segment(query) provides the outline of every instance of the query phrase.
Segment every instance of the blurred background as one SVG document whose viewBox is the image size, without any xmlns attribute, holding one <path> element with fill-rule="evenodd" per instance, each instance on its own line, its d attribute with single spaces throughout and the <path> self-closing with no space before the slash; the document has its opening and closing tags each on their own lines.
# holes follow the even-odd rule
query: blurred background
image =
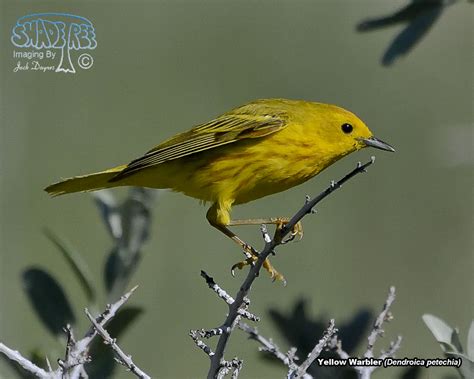
<svg viewBox="0 0 474 379">
<path fill-rule="evenodd" d="M 390 285 L 397 287 L 393 321 L 386 326 L 386 337 L 375 346 L 378 352 L 399 334 L 404 337 L 397 357 L 442 357 L 441 349 L 420 318 L 425 313 L 433 313 L 459 329 L 463 344 L 473 315 L 473 113 L 473 6 L 467 1 L 396 16 L 409 2 L 404 0 L 368 1 L 281 1 L 81 1 L 1 1 L 0 228 L 0 341 L 27 354 L 33 350 L 47 351 L 51 362 L 64 355 L 63 340 L 54 339 L 38 318 L 23 289 L 22 274 L 31 267 L 41 267 L 60 281 L 76 314 L 75 332 L 80 337 L 89 325 L 81 310 L 89 304 L 70 267 L 43 233 L 45 226 L 66 240 L 81 254 L 97 287 L 99 308 L 107 302 L 102 281 L 104 263 L 113 243 L 89 193 L 50 199 L 42 189 L 60 178 L 92 172 L 130 161 L 165 139 L 239 105 L 257 98 L 282 97 L 338 104 L 358 114 L 377 136 L 397 148 L 395 155 L 368 149 L 343 159 L 316 178 L 296 188 L 234 209 L 234 218 L 290 216 L 303 204 L 306 194 L 313 195 L 372 155 L 378 158 L 367 174 L 357 177 L 317 207 L 319 212 L 304 219 L 305 236 L 301 242 L 281 247 L 272 262 L 289 280 L 286 288 L 262 275 L 253 286 L 251 311 L 263 317 L 257 328 L 286 351 L 294 342 L 285 337 L 281 321 L 303 307 L 306 319 L 326 323 L 330 317 L 343 326 L 361 312 L 377 313 L 381 308 Z M 152 205 L 151 237 L 142 248 L 142 259 L 128 285 L 141 285 L 129 302 L 145 310 L 120 338 L 120 344 L 145 371 L 161 378 L 204 378 L 209 361 L 187 335 L 190 328 L 213 328 L 222 322 L 227 310 L 198 276 L 203 268 L 233 295 L 243 280 L 245 271 L 231 277 L 229 267 L 242 257 L 240 250 L 205 221 L 206 206 L 179 194 L 160 191 Z M 90 19 L 95 27 L 98 48 L 89 52 L 95 62 L 88 71 L 76 67 L 76 74 L 13 70 L 19 60 L 12 55 L 11 30 L 20 16 L 43 12 L 71 13 Z M 284 378 L 285 368 L 262 360 L 256 344 L 237 330 L 233 335 L 226 357 L 238 356 L 245 361 L 241 378 Z M 418 378 L 457 377 L 454 368 L 422 370 Z M 238 229 L 243 238 L 258 247 L 263 243 L 257 226 Z M 376 378 L 399 378 L 400 369 L 378 370 Z M 13 370 L 0 359 L 0 377 L 15 377 Z M 131 377 L 121 367 L 114 377 Z M 353 353 L 365 352 L 365 339 Z M 113 191 L 119 198 L 127 195 L 127 190 Z M 365 21 L 388 17 L 377 24 Z"/>
</svg>

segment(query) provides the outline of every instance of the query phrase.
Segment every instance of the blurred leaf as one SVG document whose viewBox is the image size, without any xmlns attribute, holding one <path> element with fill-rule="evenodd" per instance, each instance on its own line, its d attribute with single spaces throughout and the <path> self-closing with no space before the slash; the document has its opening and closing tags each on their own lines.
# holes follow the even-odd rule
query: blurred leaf
<svg viewBox="0 0 474 379">
<path fill-rule="evenodd" d="M 461 352 L 459 353 L 464 353 L 464 352 L 459 336 L 459 332 L 457 328 L 454 328 L 452 333 L 451 340 L 451 344 L 455 347 L 456 351 Z"/>
<path fill-rule="evenodd" d="M 107 329 L 111 336 L 115 338 L 119 338 L 127 329 L 143 312 L 143 308 L 139 307 L 127 306 L 129 307 L 122 308 L 117 314 L 107 325 Z"/>
<path fill-rule="evenodd" d="M 298 300 L 289 314 L 285 314 L 277 310 L 270 310 L 269 312 L 272 320 L 276 325 L 280 332 L 286 339 L 289 345 L 297 348 L 297 354 L 300 358 L 304 358 L 313 348 L 327 327 L 328 320 L 323 317 L 315 318 L 308 317 L 307 312 L 307 304 L 305 300 Z M 363 340 L 365 341 L 365 334 L 369 326 L 371 315 L 367 310 L 361 310 L 351 319 L 347 323 L 343 324 L 339 327 L 339 336 L 343 342 L 344 348 L 348 353 L 353 352 L 357 345 Z M 357 374 L 352 368 L 336 367 L 320 367 L 316 364 L 312 364 L 308 371 L 313 377 L 323 379 L 348 379 L 357 378 Z M 336 357 L 335 353 L 331 352 L 323 352 L 320 357 L 327 358 Z M 268 360 L 268 355 L 264 357 Z"/>
<path fill-rule="evenodd" d="M 440 5 L 428 10 L 415 19 L 404 29 L 395 38 L 388 47 L 382 58 L 382 64 L 385 66 L 391 66 L 395 61 L 397 59 L 411 51 L 416 45 L 427 33 L 442 14 L 444 7 Z"/>
<path fill-rule="evenodd" d="M 474 319 L 471 323 L 468 333 L 467 342 L 467 356 L 472 360 L 474 360 Z"/>
<path fill-rule="evenodd" d="M 121 206 L 121 215 L 123 231 L 122 246 L 125 246 L 132 252 L 138 251 L 149 236 L 149 231 L 151 224 L 151 215 L 150 208 L 154 197 L 152 190 L 136 187 L 134 187 L 130 190 L 129 195 L 125 201 Z"/>
<path fill-rule="evenodd" d="M 121 249 L 116 245 L 108 256 L 104 268 L 104 284 L 109 296 L 108 297 L 109 301 L 112 302 L 118 299 L 122 295 L 131 275 L 138 264 L 141 257 L 140 251 L 130 257 L 135 260 L 124 262 L 122 256 L 125 255 L 120 253 Z"/>
<path fill-rule="evenodd" d="M 433 315 L 429 314 L 425 314 L 421 317 L 434 336 L 437 341 L 439 342 L 442 347 L 443 351 L 449 351 L 456 352 L 456 346 L 452 344 L 452 338 L 454 330 L 447 324 L 443 320 Z"/>
<path fill-rule="evenodd" d="M 421 377 L 422 368 L 419 366 L 413 366 L 405 369 L 400 376 L 400 379 L 417 379 Z"/>
<path fill-rule="evenodd" d="M 46 354 L 42 351 L 37 348 L 30 352 L 30 356 L 29 357 L 31 362 L 32 362 L 39 367 L 44 368 L 42 369 L 48 370 L 47 364 L 46 361 Z"/>
<path fill-rule="evenodd" d="M 426 314 L 422 316 L 425 323 L 440 344 L 444 352 L 447 357 L 453 357 L 462 359 L 462 365 L 458 369 L 461 375 L 465 378 L 474 378 L 474 360 L 470 359 L 470 357 L 464 354 L 459 338 L 457 330 L 453 329 L 442 320 L 430 314 Z M 468 347 L 472 327 L 472 323 L 468 335 Z"/>
<path fill-rule="evenodd" d="M 89 353 L 92 360 L 91 362 L 85 365 L 86 371 L 88 374 L 89 379 L 98 379 L 111 378 L 113 377 L 113 373 L 116 367 L 117 363 L 114 359 L 114 354 L 110 346 L 106 345 L 105 344 L 102 339 L 95 339 L 91 346 Z"/>
<path fill-rule="evenodd" d="M 372 315 L 368 310 L 361 309 L 347 322 L 339 327 L 339 330 L 338 334 L 344 344 L 344 348 L 348 353 L 356 351 L 358 345 L 362 342 L 365 344 L 366 340 L 366 333 L 368 332 Z"/>
<path fill-rule="evenodd" d="M 115 245 L 107 258 L 104 270 L 105 287 L 108 293 L 108 301 L 113 302 L 117 300 L 122 294 L 127 286 L 130 278 L 139 263 L 141 256 L 141 248 L 148 238 L 151 225 L 151 212 L 150 210 L 156 191 L 143 188 L 132 187 L 125 201 L 119 206 L 110 207 L 112 206 L 102 200 L 103 208 L 111 208 L 105 212 L 111 225 L 112 214 L 115 220 L 117 216 L 119 220 L 114 222 L 120 224 L 120 233 L 115 241 Z"/>
<path fill-rule="evenodd" d="M 402 23 L 409 23 L 435 8 L 437 8 L 446 4 L 446 0 L 412 0 L 409 4 L 390 15 L 367 20 L 363 21 L 357 25 L 356 29 L 360 32 L 365 32 L 383 28 Z"/>
<path fill-rule="evenodd" d="M 18 364 L 14 361 L 11 360 L 4 355 L 0 353 L 0 357 L 6 364 L 6 365 L 10 367 L 12 371 L 14 371 L 16 375 L 16 377 L 23 379 L 33 379 L 37 378 L 36 375 L 31 374 L 29 373 L 25 370 Z"/>
<path fill-rule="evenodd" d="M 411 2 L 406 6 L 390 15 L 364 21 L 358 24 L 356 29 L 360 32 L 365 32 L 375 30 L 402 23 L 409 24 L 395 38 L 388 47 L 382 58 L 382 65 L 389 66 L 393 64 L 395 60 L 411 51 L 414 47 L 428 32 L 441 15 L 446 6 L 453 4 L 457 0 L 411 0 Z"/>
<path fill-rule="evenodd" d="M 65 295 L 63 290 L 57 281 L 46 272 L 38 268 L 31 268 L 24 271 L 22 278 L 24 289 L 30 301 L 38 316 L 51 333 L 57 336 L 63 333 L 63 327 L 68 324 L 75 324 L 75 318 L 71 307 Z"/>
<path fill-rule="evenodd" d="M 44 229 L 44 234 L 58 249 L 62 253 L 66 260 L 68 262 L 79 281 L 82 287 L 85 292 L 89 302 L 94 303 L 96 298 L 96 295 L 94 287 L 89 268 L 82 259 L 79 253 L 74 250 L 63 240 L 53 232 L 48 229 Z"/>
<path fill-rule="evenodd" d="M 117 248 L 113 248 L 109 255 L 107 257 L 104 267 L 104 275 L 103 275 L 105 287 L 108 293 L 110 292 L 117 278 L 123 275 L 124 265 L 119 255 L 116 251 Z"/>
<path fill-rule="evenodd" d="M 113 352 L 110 346 L 104 344 L 102 339 L 97 338 L 93 342 L 90 350 L 90 354 L 92 358 L 92 362 L 86 365 L 86 369 L 90 379 L 100 379 L 112 377 L 113 372 L 116 366 Z M 139 307 L 130 307 L 122 308 L 106 327 L 107 330 L 113 338 L 119 338 L 134 321 L 139 316 L 143 313 L 143 309 Z"/>
<path fill-rule="evenodd" d="M 457 368 L 463 378 L 470 379 L 474 378 L 474 362 L 467 357 L 466 355 L 454 352 L 446 352 L 446 356 L 449 357 L 453 357 L 462 359 L 462 363 L 460 367 L 458 368 Z"/>
<path fill-rule="evenodd" d="M 102 190 L 91 193 L 101 214 L 103 220 L 108 230 L 110 235 L 115 239 L 119 239 L 122 235 L 122 228 L 121 219 L 120 215 L 118 211 L 118 205 L 116 200 L 114 196 L 110 190 Z"/>
</svg>

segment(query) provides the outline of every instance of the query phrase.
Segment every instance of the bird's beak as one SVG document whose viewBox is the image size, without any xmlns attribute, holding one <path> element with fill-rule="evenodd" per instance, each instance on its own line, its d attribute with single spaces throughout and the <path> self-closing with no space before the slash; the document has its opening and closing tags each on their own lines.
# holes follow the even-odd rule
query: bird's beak
<svg viewBox="0 0 474 379">
<path fill-rule="evenodd" d="M 373 137 L 367 138 L 359 138 L 359 140 L 367 146 L 373 147 L 379 149 L 388 151 L 392 152 L 396 152 L 394 148 L 388 144 L 372 136 Z"/>
</svg>

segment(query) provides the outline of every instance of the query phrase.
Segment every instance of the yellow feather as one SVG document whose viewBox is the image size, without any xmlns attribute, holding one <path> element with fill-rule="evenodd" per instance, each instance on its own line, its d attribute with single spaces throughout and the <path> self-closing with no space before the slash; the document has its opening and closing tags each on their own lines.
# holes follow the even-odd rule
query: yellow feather
<svg viewBox="0 0 474 379">
<path fill-rule="evenodd" d="M 228 220 L 230 210 L 233 204 L 245 203 L 275 193 L 280 192 L 306 181 L 345 155 L 366 146 L 363 141 L 372 137 L 372 133 L 356 115 L 337 106 L 313 102 L 279 99 L 267 99 L 252 102 L 226 113 L 207 123 L 199 125 L 162 143 L 129 164 L 94 174 L 71 178 L 47 187 L 46 191 L 53 196 L 82 191 L 88 191 L 119 186 L 139 186 L 155 188 L 169 188 L 201 200 L 213 202 L 222 220 Z M 348 133 L 340 128 L 344 124 L 350 124 L 352 130 Z"/>
</svg>

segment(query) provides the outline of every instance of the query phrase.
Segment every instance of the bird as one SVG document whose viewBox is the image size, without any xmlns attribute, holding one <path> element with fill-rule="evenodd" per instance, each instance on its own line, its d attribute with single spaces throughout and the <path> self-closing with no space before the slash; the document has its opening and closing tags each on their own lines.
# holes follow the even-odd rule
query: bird
<svg viewBox="0 0 474 379">
<path fill-rule="evenodd" d="M 282 218 L 232 220 L 230 214 L 233 206 L 245 203 L 292 188 L 310 179 L 346 155 L 366 147 L 371 147 L 392 152 L 396 151 L 388 143 L 376 138 L 362 120 L 353 113 L 336 105 L 300 100 L 280 99 L 276 98 L 255 100 L 224 113 L 208 122 L 200 124 L 161 143 L 130 163 L 87 175 L 71 177 L 46 187 L 45 191 L 52 196 L 124 186 L 135 186 L 162 189 L 169 189 L 211 204 L 206 216 L 209 223 L 239 245 L 248 256 L 256 256 L 255 251 L 229 228 L 241 225 L 274 224 L 281 229 L 290 219 Z M 275 281 L 285 279 L 266 259 L 263 266 Z M 297 224 L 291 233 L 302 236 L 302 224 Z M 246 264 L 247 260 L 236 265 L 241 268 Z"/>
</svg>

